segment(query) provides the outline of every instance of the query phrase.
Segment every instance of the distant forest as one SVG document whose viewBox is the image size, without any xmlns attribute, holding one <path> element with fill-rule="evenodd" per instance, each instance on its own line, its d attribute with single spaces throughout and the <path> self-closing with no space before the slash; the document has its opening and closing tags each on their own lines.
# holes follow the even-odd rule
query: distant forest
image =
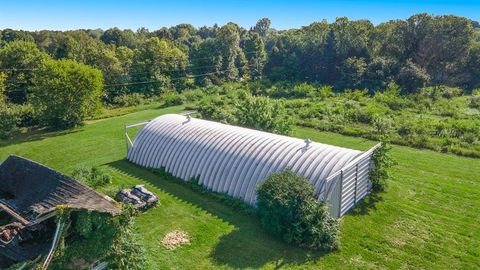
<svg viewBox="0 0 480 270">
<path fill-rule="evenodd" d="M 372 91 L 384 89 L 389 82 L 396 82 L 405 93 L 411 93 L 422 87 L 432 85 L 447 85 L 469 89 L 480 87 L 480 32 L 478 22 L 452 15 L 440 16 L 417 14 L 405 20 L 392 20 L 375 26 L 368 20 L 352 21 L 344 17 L 330 24 L 326 21 L 316 22 L 302 28 L 278 31 L 270 27 L 270 20 L 266 18 L 260 19 L 255 26 L 245 29 L 234 23 L 196 28 L 187 23 L 151 31 L 143 27 L 135 31 L 115 28 L 105 30 L 43 31 L 30 32 L 7 29 L 2 30 L 0 36 L 0 72 L 5 73 L 5 94 L 12 103 L 25 102 L 34 71 L 46 58 L 68 59 L 97 68 L 102 72 L 107 102 L 120 94 L 140 93 L 147 96 L 160 94 L 164 89 L 182 89 L 195 86 L 206 86 L 225 82 L 262 78 L 273 81 L 312 82 L 334 86 L 336 90 L 351 89 L 368 89 Z"/>
</svg>

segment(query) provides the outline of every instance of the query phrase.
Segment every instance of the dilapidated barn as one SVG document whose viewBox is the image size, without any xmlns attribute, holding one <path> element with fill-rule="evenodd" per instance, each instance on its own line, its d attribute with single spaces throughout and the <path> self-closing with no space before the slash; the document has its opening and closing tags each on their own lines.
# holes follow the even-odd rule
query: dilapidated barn
<svg viewBox="0 0 480 270">
<path fill-rule="evenodd" d="M 128 153 L 127 160 L 146 168 L 163 168 L 174 176 L 187 180 L 198 177 L 199 183 L 213 191 L 220 192 L 239 198 L 254 206 L 256 199 L 256 186 L 264 180 L 270 173 L 282 171 L 288 168 L 309 180 L 314 187 L 318 200 L 328 201 L 333 215 L 339 217 L 345 213 L 357 202 L 367 194 L 371 186 L 369 179 L 372 153 L 375 147 L 365 152 L 304 140 L 216 122 L 193 118 L 185 115 L 167 114 L 148 122 L 138 123 L 126 126 L 126 128 L 145 124 L 132 143 L 126 131 Z"/>
<path fill-rule="evenodd" d="M 63 227 L 63 224 L 56 224 L 55 215 L 59 206 L 72 209 L 94 211 L 116 215 L 120 213 L 120 208 L 108 197 L 100 194 L 79 182 L 54 170 L 33 161 L 17 156 L 9 156 L 0 166 L 0 268 L 12 263 L 28 260 L 44 255 L 56 247 L 55 239 Z"/>
</svg>

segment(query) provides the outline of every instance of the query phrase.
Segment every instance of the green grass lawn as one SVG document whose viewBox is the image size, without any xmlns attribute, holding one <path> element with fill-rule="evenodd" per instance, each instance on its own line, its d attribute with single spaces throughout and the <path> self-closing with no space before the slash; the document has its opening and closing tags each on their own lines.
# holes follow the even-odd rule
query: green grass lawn
<svg viewBox="0 0 480 270">
<path fill-rule="evenodd" d="M 195 192 L 188 187 L 170 179 L 163 178 L 125 161 L 125 140 L 123 136 L 123 124 L 150 119 L 160 114 L 178 112 L 184 108 L 179 106 L 163 109 L 151 109 L 117 117 L 96 121 L 78 129 L 62 132 L 39 133 L 8 142 L 0 142 L 0 161 L 10 154 L 17 154 L 45 164 L 68 174 L 78 166 L 105 166 L 111 173 L 114 180 L 113 186 L 127 186 L 143 182 L 161 197 L 161 205 L 140 215 L 136 221 L 148 253 L 150 269 L 182 269 L 241 268 L 356 269 L 384 268 L 395 269 L 480 269 L 480 160 L 398 146 L 394 146 L 393 155 L 398 164 L 393 171 L 387 192 L 366 200 L 341 220 L 341 247 L 339 251 L 327 254 L 309 252 L 288 246 L 268 235 L 261 228 L 257 218 L 239 213 L 206 196 Z M 303 138 L 307 137 L 316 141 L 363 150 L 372 146 L 375 142 L 302 128 L 295 128 L 294 135 Z M 192 244 L 172 251 L 166 249 L 159 243 L 165 234 L 175 229 L 185 230 L 192 238 Z"/>
</svg>

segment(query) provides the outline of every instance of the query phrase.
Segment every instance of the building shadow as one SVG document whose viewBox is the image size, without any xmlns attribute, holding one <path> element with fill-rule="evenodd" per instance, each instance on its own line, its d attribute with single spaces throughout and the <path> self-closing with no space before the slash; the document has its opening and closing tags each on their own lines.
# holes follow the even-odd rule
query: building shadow
<svg viewBox="0 0 480 270">
<path fill-rule="evenodd" d="M 232 224 L 235 230 L 219 238 L 218 244 L 214 247 L 209 256 L 216 265 L 239 269 L 252 268 L 259 268 L 267 264 L 274 264 L 275 269 L 279 269 L 286 265 L 298 265 L 318 259 L 326 253 L 314 252 L 290 246 L 278 239 L 267 234 L 263 229 L 260 224 L 259 218 L 255 215 L 240 212 L 215 200 L 211 195 L 195 191 L 192 187 L 172 177 L 154 174 L 151 170 L 140 167 L 125 160 L 119 160 L 105 165 L 117 170 L 123 173 L 144 181 L 169 194 L 185 202 L 195 205 L 227 223 Z"/>
<path fill-rule="evenodd" d="M 371 211 L 375 211 L 377 209 L 376 204 L 384 201 L 382 194 L 381 194 L 373 192 L 366 196 L 356 204 L 354 208 L 353 208 L 346 214 L 349 215 L 359 216 L 362 215 L 368 215 Z"/>
</svg>

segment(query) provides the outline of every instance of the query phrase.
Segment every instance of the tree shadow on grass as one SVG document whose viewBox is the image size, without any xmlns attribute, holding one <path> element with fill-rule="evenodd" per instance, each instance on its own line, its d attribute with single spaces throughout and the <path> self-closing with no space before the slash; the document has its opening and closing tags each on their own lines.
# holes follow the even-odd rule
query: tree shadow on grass
<svg viewBox="0 0 480 270">
<path fill-rule="evenodd" d="M 210 213 L 220 219 L 233 225 L 235 228 L 232 232 L 221 237 L 218 244 L 214 248 L 210 254 L 211 259 L 219 266 L 226 266 L 237 269 L 252 268 L 259 268 L 268 263 L 273 263 L 276 270 L 279 269 L 285 265 L 302 264 L 319 258 L 326 253 L 309 251 L 290 246 L 268 234 L 262 229 L 258 216 L 241 213 L 217 201 L 211 195 L 197 192 L 187 185 L 172 177 L 166 177 L 155 174 L 149 170 L 133 164 L 125 160 L 119 160 L 105 165 L 109 166 L 123 173 L 142 180 L 151 184 L 157 188 L 176 197 L 181 200 L 195 205 Z"/>
<path fill-rule="evenodd" d="M 259 268 L 265 265 L 266 263 L 273 264 L 274 269 L 280 269 L 286 265 L 300 265 L 318 259 L 326 253 L 305 250 L 290 246 L 271 236 L 262 231 L 257 231 L 260 226 L 258 221 L 252 227 L 245 224 L 236 224 L 236 230 L 222 237 L 219 242 L 215 247 L 211 254 L 212 259 L 220 266 L 227 266 L 231 268 L 241 269 L 250 268 Z"/>
<path fill-rule="evenodd" d="M 355 207 L 348 212 L 349 215 L 359 216 L 362 215 L 367 215 L 371 212 L 369 211 L 374 211 L 378 208 L 376 208 L 376 204 L 383 201 L 383 197 L 382 194 L 381 194 L 373 192 L 368 195 L 368 196 L 364 197 L 361 201 L 356 204 Z"/>
<path fill-rule="evenodd" d="M 75 129 L 62 130 L 54 131 L 56 130 L 40 129 L 36 129 L 29 131 L 25 133 L 21 133 L 15 134 L 12 139 L 0 139 L 0 147 L 5 147 L 11 145 L 19 144 L 28 142 L 39 141 L 47 138 L 51 138 L 80 132 L 84 130 L 81 128 L 73 128 Z"/>
</svg>

